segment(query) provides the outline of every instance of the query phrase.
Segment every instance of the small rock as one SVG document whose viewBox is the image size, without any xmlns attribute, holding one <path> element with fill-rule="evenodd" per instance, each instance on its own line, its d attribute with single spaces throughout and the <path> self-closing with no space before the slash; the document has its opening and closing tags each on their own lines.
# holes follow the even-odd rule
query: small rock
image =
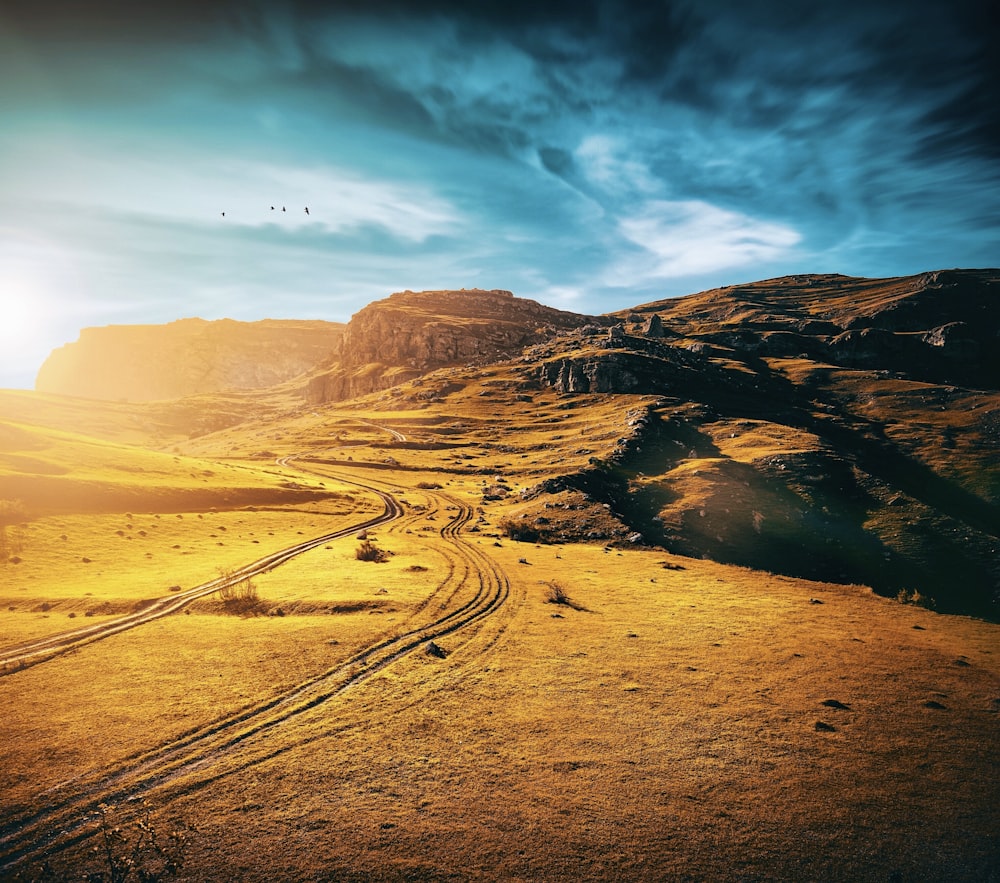
<svg viewBox="0 0 1000 883">
<path fill-rule="evenodd" d="M 937 710 L 947 710 L 947 707 L 941 703 L 934 700 L 929 700 L 923 703 L 925 708 Z"/>
<path fill-rule="evenodd" d="M 815 730 L 822 732 L 834 732 L 837 730 L 834 726 L 827 723 L 823 721 L 817 721 L 815 724 Z"/>
<path fill-rule="evenodd" d="M 816 598 L 810 598 L 809 601 L 810 604 L 821 604 L 825 603 L 821 600 Z"/>
<path fill-rule="evenodd" d="M 846 705 L 838 700 L 834 699 L 827 699 L 821 702 L 823 706 L 836 709 L 849 710 L 849 706 Z"/>
<path fill-rule="evenodd" d="M 426 654 L 435 658 L 444 659 L 449 653 L 433 641 L 429 641 L 424 649 Z"/>
</svg>

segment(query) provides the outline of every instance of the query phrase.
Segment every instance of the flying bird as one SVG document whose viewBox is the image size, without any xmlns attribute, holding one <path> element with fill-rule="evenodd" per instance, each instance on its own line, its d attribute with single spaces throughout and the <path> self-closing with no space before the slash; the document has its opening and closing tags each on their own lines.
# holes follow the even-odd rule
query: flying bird
<svg viewBox="0 0 1000 883">
<path fill-rule="evenodd" d="M 225 212 L 223 212 L 225 211 L 221 212 L 221 216 L 224 217 L 225 217 Z"/>
<path fill-rule="evenodd" d="M 272 211 L 276 208 L 273 206 L 274 205 L 270 206 L 270 208 Z"/>
<path fill-rule="evenodd" d="M 309 215 L 310 214 L 308 206 L 304 208 L 305 214 Z"/>
<path fill-rule="evenodd" d="M 285 213 L 286 209 L 283 205 L 282 210 L 283 213 L 284 211 Z"/>
</svg>

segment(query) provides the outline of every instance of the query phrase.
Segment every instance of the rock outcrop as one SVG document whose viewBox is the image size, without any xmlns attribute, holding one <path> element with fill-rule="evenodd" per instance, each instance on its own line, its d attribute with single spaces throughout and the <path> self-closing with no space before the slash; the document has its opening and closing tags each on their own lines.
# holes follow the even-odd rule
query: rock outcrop
<svg viewBox="0 0 1000 883">
<path fill-rule="evenodd" d="M 319 321 L 273 320 L 246 322 L 227 320 L 209 321 L 193 318 L 162 325 L 108 326 L 83 329 L 79 340 L 54 350 L 40 368 L 36 381 L 37 391 L 105 400 L 152 401 L 232 389 L 245 390 L 273 387 L 308 371 L 338 348 L 344 324 Z"/>
<path fill-rule="evenodd" d="M 794 276 L 723 288 L 634 308 L 621 314 L 635 334 L 649 334 L 655 316 L 661 320 L 660 327 L 676 335 L 693 337 L 702 343 L 756 356 L 802 356 L 844 367 L 887 370 L 931 382 L 985 384 L 994 388 L 1000 381 L 1000 270 L 945 270 L 899 278 L 868 279 L 831 275 Z"/>
<path fill-rule="evenodd" d="M 311 376 L 305 395 L 312 402 L 336 401 L 387 388 L 436 368 L 468 364 L 486 364 L 518 356 L 525 347 L 566 330 L 594 323 L 607 324 L 606 320 L 557 310 L 527 299 L 517 298 L 507 290 L 404 291 L 370 304 L 353 316 L 347 327 L 338 354 Z"/>
</svg>

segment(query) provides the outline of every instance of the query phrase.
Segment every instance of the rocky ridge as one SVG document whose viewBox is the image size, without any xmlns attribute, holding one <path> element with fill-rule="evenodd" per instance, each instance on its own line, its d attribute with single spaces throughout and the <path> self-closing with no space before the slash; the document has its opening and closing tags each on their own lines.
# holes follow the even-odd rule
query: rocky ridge
<svg viewBox="0 0 1000 883">
<path fill-rule="evenodd" d="M 312 374 L 304 394 L 313 403 L 344 400 L 396 385 L 437 368 L 453 365 L 483 365 L 518 356 L 527 345 L 549 339 L 565 330 L 596 322 L 610 324 L 609 320 L 562 311 L 522 298 L 515 298 L 510 291 L 470 289 L 397 293 L 369 305 L 354 315 L 345 330 L 339 352 Z"/>
</svg>

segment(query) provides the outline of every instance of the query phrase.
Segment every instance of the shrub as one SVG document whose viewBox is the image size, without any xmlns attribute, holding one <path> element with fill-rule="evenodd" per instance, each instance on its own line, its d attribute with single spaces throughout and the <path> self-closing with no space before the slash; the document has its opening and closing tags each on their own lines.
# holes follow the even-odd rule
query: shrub
<svg viewBox="0 0 1000 883">
<path fill-rule="evenodd" d="M 571 606 L 571 600 L 563 587 L 557 582 L 552 581 L 546 583 L 546 588 L 545 601 L 549 603 Z"/>
<path fill-rule="evenodd" d="M 917 590 L 913 590 L 901 589 L 897 594 L 896 599 L 899 603 L 917 606 L 933 610 L 936 605 L 935 599 L 929 596 L 924 595 Z"/>
<path fill-rule="evenodd" d="M 123 821 L 116 810 L 102 803 L 98 808 L 99 820 L 95 833 L 98 843 L 90 849 L 90 855 L 102 870 L 93 871 L 79 868 L 62 871 L 46 859 L 39 869 L 41 875 L 33 879 L 55 883 L 67 883 L 72 880 L 110 881 L 110 883 L 126 883 L 133 880 L 139 883 L 156 883 L 178 875 L 182 869 L 188 844 L 188 825 L 163 835 L 151 820 L 148 804 L 143 803 L 141 816 L 128 822 Z"/>
<path fill-rule="evenodd" d="M 220 570 L 220 576 L 226 581 L 218 590 L 219 597 L 228 608 L 236 610 L 244 610 L 254 608 L 260 601 L 256 584 L 248 577 L 238 578 L 232 570 Z"/>
<path fill-rule="evenodd" d="M 355 554 L 356 560 L 380 563 L 386 561 L 389 553 L 385 550 L 379 548 L 374 544 L 370 538 L 365 538 L 356 550 Z"/>
<path fill-rule="evenodd" d="M 550 603 L 568 607 L 574 610 L 584 612 L 590 612 L 587 608 L 571 599 L 566 591 L 558 582 L 553 581 L 549 581 L 544 583 L 546 587 L 545 599 L 546 603 Z"/>
<path fill-rule="evenodd" d="M 527 542 L 538 542 L 542 537 L 541 532 L 531 524 L 523 520 L 517 520 L 509 518 L 504 518 L 499 521 L 498 528 L 505 536 L 516 541 Z"/>
</svg>

